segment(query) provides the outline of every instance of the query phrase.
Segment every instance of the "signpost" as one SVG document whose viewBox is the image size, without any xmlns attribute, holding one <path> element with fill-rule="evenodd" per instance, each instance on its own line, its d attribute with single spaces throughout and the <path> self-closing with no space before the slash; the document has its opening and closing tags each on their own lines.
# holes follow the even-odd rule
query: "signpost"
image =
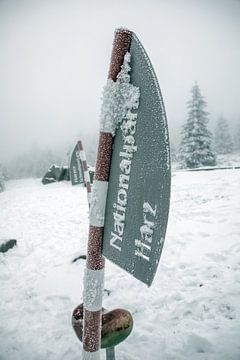
<svg viewBox="0 0 240 360">
<path fill-rule="evenodd" d="M 70 177 L 72 185 L 76 185 L 79 184 L 84 183 L 84 173 L 81 159 L 80 154 L 79 144 L 77 143 L 73 151 L 70 162 Z"/>
<path fill-rule="evenodd" d="M 69 167 L 70 167 L 70 177 L 72 185 L 74 185 L 84 183 L 86 187 L 89 206 L 90 206 L 91 198 L 91 186 L 89 173 L 88 168 L 85 151 L 84 152 L 82 141 L 79 140 L 76 145 L 73 151 Z"/>
<path fill-rule="evenodd" d="M 91 188 L 90 177 L 89 173 L 88 168 L 85 151 L 84 152 L 82 141 L 78 141 L 78 143 L 77 143 L 79 151 L 82 168 L 83 172 L 84 182 L 87 190 L 87 194 L 89 206 L 90 206 L 91 198 Z"/>
<path fill-rule="evenodd" d="M 106 199 L 111 161 L 113 141 L 113 133 L 108 128 L 108 122 L 106 121 L 100 133 L 97 159 L 95 171 L 95 178 L 93 186 L 91 206 L 90 207 L 90 221 L 88 243 L 87 260 L 84 281 L 84 290 L 83 294 L 84 306 L 83 317 L 84 321 L 83 330 L 83 360 L 100 360 L 101 327 L 102 321 L 102 298 L 103 292 L 105 259 L 102 255 L 102 245 L 104 226 L 104 219 Z M 124 60 L 125 55 L 129 49 L 131 40 L 131 32 L 127 30 L 118 30 L 115 35 L 109 72 L 109 79 L 115 83 Z"/>
<path fill-rule="evenodd" d="M 162 98 L 157 79 L 149 59 L 142 45 L 134 33 L 125 29 L 118 29 L 115 34 L 107 86 L 105 87 L 101 117 L 99 144 L 90 210 L 90 220 L 87 259 L 84 279 L 83 306 L 79 305 L 73 312 L 73 324 L 75 332 L 83 341 L 83 360 L 100 360 L 101 333 L 102 321 L 102 297 L 104 286 L 104 274 L 105 260 L 103 255 L 149 286 L 152 282 L 157 269 L 164 241 L 168 218 L 170 191 L 170 155 L 167 122 Z M 122 309 L 114 321 L 115 325 L 119 323 L 121 317 L 127 312 Z M 114 349 L 107 349 L 107 359 L 114 359 Z"/>
</svg>

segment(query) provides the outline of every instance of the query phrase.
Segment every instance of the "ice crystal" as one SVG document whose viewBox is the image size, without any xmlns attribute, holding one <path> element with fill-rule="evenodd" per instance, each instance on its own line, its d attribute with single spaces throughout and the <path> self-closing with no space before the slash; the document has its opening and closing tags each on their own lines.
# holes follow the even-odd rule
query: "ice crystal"
<svg viewBox="0 0 240 360">
<path fill-rule="evenodd" d="M 130 83 L 130 73 L 129 75 L 131 69 L 130 64 L 131 55 L 127 52 L 125 55 L 123 64 L 122 68 L 117 77 L 117 81 L 115 83 L 113 80 L 109 79 L 106 84 L 103 91 L 103 101 L 101 110 L 100 121 L 100 131 L 106 132 L 110 132 L 114 136 L 116 130 L 128 113 L 132 110 L 138 108 L 140 92 L 138 87 L 135 86 Z"/>
</svg>

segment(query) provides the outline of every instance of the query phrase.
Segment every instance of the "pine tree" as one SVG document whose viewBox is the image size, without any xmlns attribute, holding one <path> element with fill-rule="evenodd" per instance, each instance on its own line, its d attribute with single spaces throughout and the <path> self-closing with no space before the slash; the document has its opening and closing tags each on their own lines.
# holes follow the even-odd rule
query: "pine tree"
<svg viewBox="0 0 240 360">
<path fill-rule="evenodd" d="M 237 126 L 236 127 L 234 134 L 234 150 L 238 152 L 240 152 L 240 120 L 239 118 L 239 122 Z"/>
<path fill-rule="evenodd" d="M 4 177 L 4 172 L 2 164 L 0 164 L 0 192 L 4 191 L 5 190 Z"/>
<path fill-rule="evenodd" d="M 177 155 L 175 146 L 172 141 L 170 144 L 171 153 L 170 151 L 171 155 L 171 160 L 172 162 L 176 162 L 177 160 Z"/>
<path fill-rule="evenodd" d="M 181 134 L 181 140 L 179 152 L 179 159 L 183 167 L 192 168 L 203 166 L 214 166 L 216 163 L 216 158 L 211 148 L 212 136 L 210 132 L 207 127 L 208 121 L 208 114 L 205 110 L 207 104 L 200 92 L 199 86 L 196 82 L 191 91 L 192 96 L 191 100 L 187 102 L 188 109 L 188 118 L 186 122 L 183 126 Z"/>
<path fill-rule="evenodd" d="M 228 123 L 222 116 L 220 116 L 217 122 L 215 132 L 215 151 L 219 154 L 228 154 L 232 152 L 233 150 L 233 144 L 230 133 Z"/>
</svg>

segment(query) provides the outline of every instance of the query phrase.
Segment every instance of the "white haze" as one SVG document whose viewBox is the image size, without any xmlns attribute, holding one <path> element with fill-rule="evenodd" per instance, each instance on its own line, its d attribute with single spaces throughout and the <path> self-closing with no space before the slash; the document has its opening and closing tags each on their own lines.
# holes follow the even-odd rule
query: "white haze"
<svg viewBox="0 0 240 360">
<path fill-rule="evenodd" d="M 21 153 L 36 144 L 42 147 L 55 147 L 67 144 L 73 147 L 76 140 L 87 134 L 97 134 L 102 88 L 106 81 L 114 31 L 116 27 L 124 26 L 134 31 L 141 40 L 151 59 L 159 80 L 166 107 L 171 135 L 175 141 L 180 127 L 186 116 L 186 102 L 189 98 L 192 85 L 197 80 L 201 90 L 207 101 L 212 124 L 222 113 L 234 126 L 240 118 L 239 104 L 240 60 L 240 2 L 236 0 L 204 0 L 200 1 L 126 0 L 117 1 L 45 0 L 34 1 L 0 0 L 0 161 Z"/>
</svg>

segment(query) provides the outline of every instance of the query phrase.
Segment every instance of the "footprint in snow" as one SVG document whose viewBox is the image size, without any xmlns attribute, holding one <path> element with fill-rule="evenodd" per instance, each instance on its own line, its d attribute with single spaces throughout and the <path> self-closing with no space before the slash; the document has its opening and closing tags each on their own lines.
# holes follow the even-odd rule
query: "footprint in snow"
<svg viewBox="0 0 240 360">
<path fill-rule="evenodd" d="M 207 253 L 206 256 L 211 259 L 217 262 L 224 261 L 228 260 L 226 259 L 228 258 L 224 255 L 212 253 Z"/>
<path fill-rule="evenodd" d="M 185 347 L 187 352 L 207 353 L 211 353 L 213 350 L 213 345 L 205 338 L 200 336 L 193 333 L 191 334 L 190 334 L 186 342 L 184 347 Z"/>
<path fill-rule="evenodd" d="M 223 303 L 219 305 L 218 309 L 220 314 L 226 318 L 230 320 L 232 320 L 236 318 L 236 315 L 234 307 L 227 303 Z"/>
</svg>

